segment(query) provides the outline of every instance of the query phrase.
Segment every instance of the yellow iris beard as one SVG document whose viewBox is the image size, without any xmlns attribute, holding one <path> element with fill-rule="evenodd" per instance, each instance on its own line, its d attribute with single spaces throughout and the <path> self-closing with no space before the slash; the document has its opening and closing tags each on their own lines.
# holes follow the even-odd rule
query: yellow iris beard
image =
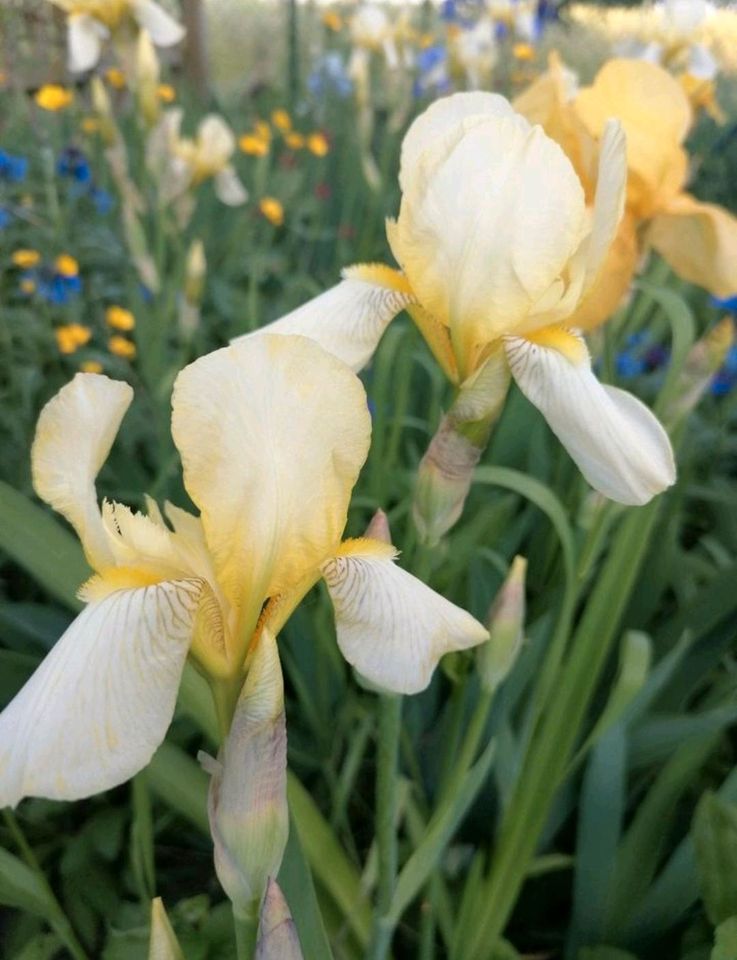
<svg viewBox="0 0 737 960">
<path fill-rule="evenodd" d="M 572 363 L 577 364 L 584 362 L 587 357 L 587 350 L 582 340 L 572 334 L 565 328 L 556 325 L 543 328 L 530 334 L 525 334 L 525 339 L 540 346 L 556 350 Z"/>
</svg>

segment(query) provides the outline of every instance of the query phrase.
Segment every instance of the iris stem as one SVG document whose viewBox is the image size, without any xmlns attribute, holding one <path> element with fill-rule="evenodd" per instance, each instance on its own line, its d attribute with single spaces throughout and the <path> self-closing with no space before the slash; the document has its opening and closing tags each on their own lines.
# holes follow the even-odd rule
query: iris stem
<svg viewBox="0 0 737 960">
<path fill-rule="evenodd" d="M 368 960 L 384 960 L 389 954 L 394 928 L 390 915 L 396 884 L 398 868 L 398 845 L 396 832 L 397 810 L 399 791 L 398 765 L 402 709 L 402 696 L 384 694 L 379 696 L 378 709 L 378 737 L 376 799 L 376 837 L 378 857 L 378 883 L 372 935 L 367 956 Z"/>
<path fill-rule="evenodd" d="M 258 902 L 254 902 L 252 911 L 247 912 L 233 911 L 237 953 L 238 960 L 253 960 L 257 944 L 259 911 Z"/>
</svg>

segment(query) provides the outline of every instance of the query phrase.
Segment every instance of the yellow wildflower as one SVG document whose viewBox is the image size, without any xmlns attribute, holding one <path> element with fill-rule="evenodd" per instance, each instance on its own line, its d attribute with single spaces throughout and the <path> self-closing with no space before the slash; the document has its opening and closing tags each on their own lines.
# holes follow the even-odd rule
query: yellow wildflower
<svg viewBox="0 0 737 960">
<path fill-rule="evenodd" d="M 514 43 L 513 50 L 513 56 L 518 60 L 528 62 L 534 60 L 536 55 L 535 48 L 530 43 L 522 42 Z"/>
<path fill-rule="evenodd" d="M 322 22 L 325 27 L 333 32 L 337 32 L 341 30 L 343 25 L 342 17 L 336 11 L 330 10 L 324 13 L 322 17 Z"/>
<path fill-rule="evenodd" d="M 262 120 L 259 120 L 254 123 L 253 134 L 269 143 L 271 139 L 271 129 L 268 123 Z"/>
<path fill-rule="evenodd" d="M 12 255 L 11 259 L 14 266 L 24 269 L 28 269 L 37 265 L 40 261 L 41 257 L 38 251 L 30 249 L 17 249 Z"/>
<path fill-rule="evenodd" d="M 23 278 L 20 283 L 20 289 L 23 294 L 30 295 L 34 293 L 36 289 L 36 285 L 35 281 L 29 278 Z"/>
<path fill-rule="evenodd" d="M 305 145 L 305 137 L 300 133 L 294 131 L 289 133 L 285 137 L 285 142 L 288 147 L 293 150 L 297 150 L 302 149 Z"/>
<path fill-rule="evenodd" d="M 157 88 L 157 95 L 160 101 L 168 104 L 174 102 L 176 99 L 176 90 L 171 84 L 159 84 Z"/>
<path fill-rule="evenodd" d="M 100 125 L 98 118 L 91 116 L 83 118 L 81 122 L 81 128 L 84 133 L 89 134 L 95 133 L 99 131 Z"/>
<path fill-rule="evenodd" d="M 88 343 L 91 337 L 91 330 L 87 327 L 76 323 L 72 323 L 58 327 L 54 331 L 59 351 L 63 354 L 73 354 L 82 346 Z"/>
<path fill-rule="evenodd" d="M 261 137 L 254 133 L 242 135 L 239 140 L 239 147 L 242 152 L 248 155 L 255 156 L 265 156 L 269 150 L 269 140 Z"/>
<path fill-rule="evenodd" d="M 329 151 L 329 143 L 325 135 L 321 131 L 317 131 L 310 134 L 307 139 L 307 149 L 316 156 L 321 157 L 326 156 Z"/>
<path fill-rule="evenodd" d="M 79 266 L 77 260 L 73 257 L 67 254 L 62 254 L 55 259 L 54 266 L 55 272 L 64 277 L 73 277 L 78 275 L 79 271 Z"/>
<path fill-rule="evenodd" d="M 281 131 L 286 132 L 292 130 L 292 121 L 287 111 L 281 108 L 272 111 L 271 120 L 275 127 Z"/>
<path fill-rule="evenodd" d="M 68 107 L 74 100 L 74 92 L 62 86 L 54 84 L 45 84 L 38 89 L 34 98 L 37 105 L 41 108 L 48 111 L 54 112 L 62 110 Z"/>
<path fill-rule="evenodd" d="M 259 209 L 262 215 L 273 225 L 278 227 L 282 225 L 284 221 L 284 208 L 280 201 L 276 198 L 267 196 L 261 199 L 259 203 Z"/>
<path fill-rule="evenodd" d="M 133 359 L 136 355 L 136 348 L 134 343 L 122 336 L 118 335 L 113 335 L 108 342 L 108 347 L 111 353 L 119 357 L 126 359 Z"/>
<path fill-rule="evenodd" d="M 110 86 L 119 90 L 125 88 L 126 84 L 126 78 L 124 73 L 120 68 L 112 67 L 105 70 L 105 77 Z"/>
<path fill-rule="evenodd" d="M 111 305 L 106 309 L 105 314 L 106 323 L 114 329 L 127 332 L 133 330 L 135 326 L 135 318 L 132 312 L 122 307 L 115 305 Z"/>
<path fill-rule="evenodd" d="M 103 370 L 103 366 L 99 361 L 89 360 L 83 362 L 80 366 L 80 370 L 85 373 L 101 374 Z"/>
</svg>

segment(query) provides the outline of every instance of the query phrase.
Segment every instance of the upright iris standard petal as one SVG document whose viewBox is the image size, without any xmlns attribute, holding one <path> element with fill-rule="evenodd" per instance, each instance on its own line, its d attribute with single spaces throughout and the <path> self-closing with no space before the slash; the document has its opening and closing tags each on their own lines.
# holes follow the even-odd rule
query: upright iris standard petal
<svg viewBox="0 0 737 960">
<path fill-rule="evenodd" d="M 598 73 L 592 86 L 581 90 L 575 101 L 575 111 L 592 135 L 600 137 L 610 117 L 615 117 L 622 123 L 627 139 L 627 150 L 631 181 L 629 185 L 630 203 L 647 215 L 656 195 L 678 193 L 686 174 L 686 157 L 681 147 L 692 121 L 692 113 L 687 97 L 678 81 L 657 65 L 638 60 L 613 59 L 609 61 Z"/>
<path fill-rule="evenodd" d="M 626 195 L 627 171 L 626 140 L 623 129 L 617 121 L 611 119 L 605 126 L 600 147 L 597 182 L 593 213 L 592 229 L 589 244 L 584 284 L 585 291 L 591 286 L 602 268 L 613 243 L 624 209 Z"/>
<path fill-rule="evenodd" d="M 370 361 L 387 326 L 396 315 L 413 300 L 412 296 L 393 285 L 376 282 L 384 272 L 389 278 L 396 273 L 387 268 L 355 267 L 344 271 L 345 280 L 265 327 L 234 341 L 271 334 L 298 334 L 309 338 L 357 372 Z"/>
<path fill-rule="evenodd" d="M 139 24 L 149 33 L 154 44 L 163 47 L 167 47 L 177 44 L 183 39 L 185 32 L 184 28 L 157 3 L 152 0 L 133 0 L 133 7 L 135 16 Z"/>
<path fill-rule="evenodd" d="M 222 590 L 241 615 L 243 630 L 252 629 L 264 599 L 282 592 L 320 564 L 338 544 L 345 522 L 351 491 L 368 452 L 371 426 L 364 390 L 349 368 L 306 337 L 264 335 L 247 339 L 199 359 L 179 374 L 174 388 L 172 432 L 183 461 L 185 486 L 201 513 L 205 534 Z"/>
<path fill-rule="evenodd" d="M 394 563 L 396 552 L 390 545 L 364 540 L 344 543 L 341 552 L 324 563 L 322 571 L 335 611 L 338 644 L 345 658 L 366 679 L 387 691 L 408 694 L 420 692 L 429 684 L 434 670 L 441 657 L 448 652 L 472 647 L 488 639 L 488 631 L 468 613 L 448 601 Z"/>
<path fill-rule="evenodd" d="M 218 114 L 210 114 L 203 119 L 198 128 L 197 138 L 199 149 L 198 161 L 213 172 L 218 171 L 226 164 L 235 151 L 236 147 L 235 137 L 231 129 Z"/>
<path fill-rule="evenodd" d="M 499 94 L 476 91 L 455 94 L 435 101 L 412 122 L 402 142 L 399 179 L 402 192 L 407 188 L 424 152 L 436 144 L 455 129 L 466 118 L 479 116 L 502 117 L 514 117 L 514 110 L 509 102 Z"/>
<path fill-rule="evenodd" d="M 649 409 L 632 395 L 616 388 L 601 385 L 592 372 L 588 352 L 582 340 L 560 331 L 557 344 L 546 346 L 520 338 L 508 338 L 506 349 L 512 373 L 525 396 L 540 410 L 587 480 L 594 488 L 612 500 L 629 505 L 641 505 L 675 482 L 675 468 L 672 449 L 666 432 Z"/>
<path fill-rule="evenodd" d="M 559 146 L 519 116 L 482 115 L 463 120 L 434 146 L 424 150 L 414 170 L 406 172 L 406 187 L 397 224 L 390 234 L 392 249 L 421 305 L 454 331 L 454 340 L 468 356 L 474 343 L 482 343 L 518 328 L 542 301 L 553 307 L 564 293 L 563 271 L 588 230 L 582 186 Z"/>
<path fill-rule="evenodd" d="M 192 625 L 201 591 L 201 582 L 186 580 L 130 590 L 120 590 L 89 606 L 79 615 L 0 717 L 0 807 L 17 804 L 24 796 L 41 796 L 54 799 L 78 799 L 119 785 L 144 767 L 162 741 L 173 715 L 179 683 L 192 633 Z"/>
<path fill-rule="evenodd" d="M 66 518 L 76 530 L 91 566 L 96 569 L 110 564 L 112 560 L 108 539 L 102 524 L 95 488 L 95 479 L 110 450 L 124 415 L 132 400 L 133 392 L 128 384 L 99 375 L 79 373 L 47 403 L 40 415 L 31 454 L 34 487 L 38 495 Z"/>
</svg>

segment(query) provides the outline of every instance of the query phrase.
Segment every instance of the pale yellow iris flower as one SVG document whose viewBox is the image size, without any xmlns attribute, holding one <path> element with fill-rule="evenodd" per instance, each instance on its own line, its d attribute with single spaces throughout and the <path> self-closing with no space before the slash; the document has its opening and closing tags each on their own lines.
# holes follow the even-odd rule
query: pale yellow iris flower
<svg viewBox="0 0 737 960">
<path fill-rule="evenodd" d="M 648 224 L 642 242 L 654 247 L 681 278 L 704 287 L 716 296 L 725 297 L 735 293 L 735 264 L 737 260 L 737 219 L 718 205 L 701 202 L 685 191 L 688 178 L 688 156 L 683 145 L 693 121 L 692 111 L 682 87 L 664 70 L 652 64 L 637 61 L 615 60 L 604 65 L 591 87 L 583 89 L 574 100 L 575 109 L 589 133 L 599 139 L 604 128 L 605 116 L 617 116 L 626 132 L 629 175 L 627 209 L 640 225 Z"/>
<path fill-rule="evenodd" d="M 183 27 L 154 0 L 49 0 L 67 14 L 68 36 L 68 63 L 70 71 L 81 72 L 92 69 L 98 62 L 105 42 L 123 35 L 130 41 L 139 30 L 146 30 L 155 46 L 168 47 L 181 42 L 185 32 Z"/>
<path fill-rule="evenodd" d="M 695 109 L 703 108 L 718 122 L 723 122 L 725 118 L 716 100 L 715 80 L 720 72 L 730 72 L 736 70 L 737 11 L 725 7 L 719 8 L 707 0 L 663 0 L 658 3 L 648 3 L 632 7 L 598 7 L 588 4 L 573 4 L 570 9 L 570 18 L 587 29 L 592 29 L 609 42 L 613 56 L 640 59 L 662 65 L 678 78 Z"/>
<path fill-rule="evenodd" d="M 622 301 L 647 248 L 654 247 L 682 279 L 698 284 L 721 298 L 736 292 L 734 265 L 737 261 L 737 219 L 718 205 L 702 202 L 686 192 L 689 161 L 683 144 L 694 120 L 692 109 L 679 83 L 658 65 L 636 60 L 616 59 L 604 65 L 591 86 L 577 91 L 568 71 L 553 57 L 548 72 L 514 103 L 532 122 L 537 122 L 562 146 L 591 194 L 596 184 L 595 161 L 602 145 L 608 117 L 616 116 L 627 136 L 628 182 L 625 213 L 601 276 L 572 319 L 577 326 L 588 329 L 604 321 Z"/>
<path fill-rule="evenodd" d="M 0 717 L 0 808 L 29 795 L 61 799 L 81 798 L 123 782 L 145 766 L 164 737 L 173 714 L 181 673 L 189 655 L 209 677 L 213 687 L 237 698 L 247 657 L 276 635 L 303 595 L 323 576 L 334 605 L 339 646 L 347 660 L 372 683 L 395 692 L 415 692 L 426 686 L 442 654 L 475 645 L 489 637 L 483 625 L 394 564 L 396 549 L 372 538 L 341 542 L 351 492 L 369 449 L 371 424 L 363 386 L 349 367 L 304 337 L 265 336 L 208 354 L 180 372 L 173 393 L 172 433 L 183 462 L 184 484 L 200 516 L 166 503 L 163 514 L 150 499 L 146 515 L 109 500 L 98 506 L 95 481 L 133 396 L 129 385 L 94 374 L 78 374 L 42 410 L 32 451 L 33 480 L 37 494 L 73 524 L 94 574 L 80 592 L 87 605 Z"/>
<path fill-rule="evenodd" d="M 248 200 L 248 193 L 238 176 L 231 162 L 237 146 L 234 134 L 222 117 L 213 113 L 203 118 L 194 137 L 184 137 L 181 133 L 183 109 L 175 108 L 166 112 L 150 135 L 147 150 L 148 165 L 160 180 L 162 202 L 167 203 L 189 195 L 206 180 L 212 179 L 216 194 L 221 202 L 230 206 L 240 206 Z"/>
<path fill-rule="evenodd" d="M 482 419 L 502 398 L 511 373 L 524 394 L 538 407 L 591 484 L 607 496 L 624 503 L 643 503 L 674 481 L 674 463 L 667 435 L 649 410 L 630 394 L 598 383 L 583 339 L 566 324 L 598 279 L 622 215 L 626 186 L 625 139 L 617 122 L 608 124 L 602 140 L 595 197 L 588 207 L 583 186 L 571 162 L 540 127 L 533 127 L 499 95 L 466 92 L 436 102 L 414 122 L 403 141 L 400 176 L 402 199 L 398 220 L 387 223 L 388 240 L 402 272 L 377 264 L 346 269 L 343 282 L 265 329 L 309 336 L 359 370 L 369 360 L 388 322 L 406 307 L 447 375 L 478 409 L 465 419 Z"/>
</svg>

